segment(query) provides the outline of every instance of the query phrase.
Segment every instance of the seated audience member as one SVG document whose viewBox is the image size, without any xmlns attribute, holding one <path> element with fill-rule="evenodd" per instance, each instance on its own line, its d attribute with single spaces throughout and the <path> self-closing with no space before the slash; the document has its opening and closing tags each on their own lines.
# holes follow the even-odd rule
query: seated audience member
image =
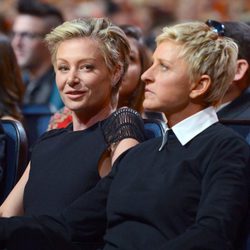
<svg viewBox="0 0 250 250">
<path fill-rule="evenodd" d="M 144 92 L 145 88 L 145 83 L 141 79 L 142 73 L 146 71 L 152 63 L 152 61 L 149 56 L 151 56 L 151 52 L 145 43 L 144 38 L 139 28 L 135 26 L 131 25 L 119 25 L 123 30 L 127 36 L 129 40 L 131 49 L 130 58 L 130 62 L 127 73 L 125 76 L 120 88 L 119 92 L 118 107 L 126 106 L 138 111 L 145 118 L 151 118 L 163 120 L 165 119 L 163 114 L 159 112 L 150 112 L 143 109 Z"/>
<path fill-rule="evenodd" d="M 23 77 L 26 88 L 24 99 L 24 104 L 48 104 L 53 112 L 54 111 L 62 107 L 63 105 L 56 86 L 55 79 L 55 74 L 51 62 L 50 54 L 48 49 L 44 42 L 45 35 L 55 27 L 62 23 L 63 19 L 62 15 L 58 9 L 51 5 L 37 1 L 29 1 L 29 4 L 25 1 L 19 1 L 17 8 L 18 13 L 14 20 L 12 31 L 12 43 L 19 65 L 23 71 Z"/>
<path fill-rule="evenodd" d="M 66 22 L 53 30 L 46 39 L 52 55 L 52 61 L 55 69 L 58 88 L 66 107 L 72 112 L 73 122 L 67 128 L 52 130 L 44 134 L 35 145 L 31 157 L 31 161 L 24 174 L 0 208 L 0 214 L 5 217 L 17 215 L 38 215 L 43 214 L 54 215 L 60 212 L 82 194 L 95 186 L 98 181 L 110 171 L 112 163 L 121 153 L 144 139 L 144 133 L 143 122 L 138 113 L 131 109 L 126 108 L 115 110 L 117 103 L 117 92 L 127 68 L 129 59 L 129 46 L 126 36 L 122 30 L 105 19 L 82 19 Z"/>
<path fill-rule="evenodd" d="M 67 107 L 63 107 L 54 114 L 50 119 L 48 127 L 48 130 L 60 128 L 64 128 L 68 126 L 72 121 L 72 112 Z"/>
<path fill-rule="evenodd" d="M 217 114 L 220 120 L 221 119 L 250 120 L 250 26 L 244 23 L 240 22 L 224 22 L 224 35 L 231 38 L 238 44 L 239 48 L 236 73 L 234 78 L 230 85 L 229 89 L 222 100 L 221 106 L 218 109 Z"/>
<path fill-rule="evenodd" d="M 22 115 L 20 109 L 23 99 L 24 90 L 24 86 L 22 81 L 20 69 L 17 63 L 15 55 L 8 37 L 0 33 L 0 73 L 1 71 L 0 78 L 0 119 L 22 120 Z"/>
<path fill-rule="evenodd" d="M 184 250 L 220 250 L 237 249 L 248 209 L 247 170 L 250 157 L 249 148 L 245 141 L 230 129 L 219 123 L 214 106 L 219 103 L 235 75 L 237 56 L 237 45 L 230 39 L 222 36 L 220 32 L 204 23 L 190 22 L 164 28 L 162 33 L 157 37 L 157 46 L 153 56 L 153 64 L 141 77 L 146 82 L 144 108 L 154 111 L 162 111 L 167 119 L 169 129 L 164 136 L 152 139 L 135 146 L 117 159 L 110 174 L 101 180 L 94 188 L 77 199 L 58 216 L 48 216 L 0 218 L 0 239 L 12 249 L 18 249 L 18 246 L 33 246 L 29 249 L 72 249 L 67 246 L 71 241 L 82 242 L 83 250 L 95 249 L 92 244 L 102 235 L 104 240 L 104 250 L 127 249 L 150 250 L 155 249 Z"/>
<path fill-rule="evenodd" d="M 141 113 L 144 111 L 142 105 L 144 97 L 144 93 L 145 83 L 141 80 L 141 76 L 144 71 L 148 69 L 151 64 L 151 54 L 149 50 L 146 46 L 144 42 L 142 32 L 137 26 L 129 25 L 121 25 L 122 30 L 124 31 L 128 38 L 131 50 L 130 55 L 130 60 L 128 70 L 121 84 L 119 91 L 118 107 L 126 106 L 131 108 Z"/>
<path fill-rule="evenodd" d="M 118 108 L 125 106 L 129 107 L 141 113 L 143 112 L 142 104 L 144 95 L 144 90 L 145 84 L 140 78 L 142 73 L 150 66 L 151 62 L 150 52 L 148 48 L 145 46 L 142 33 L 140 29 L 136 26 L 130 25 L 121 25 L 120 28 L 124 31 L 128 38 L 131 49 L 129 59 L 130 57 L 128 69 L 122 82 L 119 91 Z M 49 129 L 62 128 L 67 126 L 72 120 L 71 111 L 65 107 L 64 107 L 53 115 L 50 121 Z"/>
<path fill-rule="evenodd" d="M 5 136 L 3 128 L 1 123 L 1 119 L 0 122 L 0 193 L 1 191 L 1 185 L 3 178 L 4 169 L 5 153 Z"/>
</svg>

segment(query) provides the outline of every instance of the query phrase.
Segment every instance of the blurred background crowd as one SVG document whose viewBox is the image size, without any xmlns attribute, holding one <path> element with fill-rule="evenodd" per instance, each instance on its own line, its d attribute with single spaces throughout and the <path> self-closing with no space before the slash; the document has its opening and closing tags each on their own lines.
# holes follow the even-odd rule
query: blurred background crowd
<svg viewBox="0 0 250 250">
<path fill-rule="evenodd" d="M 112 22 L 120 26 L 125 25 L 130 25 L 135 29 L 140 30 L 141 43 L 146 47 L 142 49 L 143 53 L 138 52 L 138 61 L 134 60 L 132 54 L 131 65 L 138 64 L 140 69 L 136 74 L 140 74 L 146 69 L 147 61 L 142 59 L 140 54 L 152 57 L 146 51 L 152 52 L 155 48 L 155 38 L 161 31 L 164 26 L 185 21 L 195 20 L 204 22 L 209 19 L 217 20 L 223 23 L 230 21 L 242 22 L 244 24 L 233 24 L 226 27 L 227 36 L 231 37 L 239 42 L 245 58 L 248 60 L 250 34 L 248 24 L 250 24 L 250 0 L 244 0 L 38 0 L 0 0 L 0 32 L 7 37 L 2 38 L 1 57 L 11 58 L 8 68 L 4 58 L 0 71 L 6 73 L 2 75 L 0 90 L 0 119 L 13 118 L 23 122 L 28 131 L 33 131 L 35 121 L 27 122 L 29 116 L 39 113 L 39 117 L 44 114 L 49 117 L 58 111 L 62 111 L 56 121 L 56 127 L 58 127 L 58 119 L 65 126 L 64 121 L 70 122 L 71 118 L 65 109 L 56 86 L 55 77 L 48 48 L 44 44 L 44 36 L 64 21 L 82 17 L 109 17 Z M 246 79 L 247 84 L 241 84 L 232 85 L 237 87 L 232 98 L 225 100 L 226 105 L 247 89 L 250 80 Z M 141 104 L 141 93 L 130 88 L 130 94 L 134 99 L 135 93 L 139 99 L 132 102 Z M 48 118 L 44 124 L 39 119 L 39 131 L 44 132 L 48 127 Z M 132 107 L 140 112 L 141 108 L 122 102 L 123 105 Z M 133 82 L 143 90 L 144 86 L 133 79 L 128 81 Z M 30 141 L 34 141 L 41 134 L 31 133 L 36 135 Z M 13 68 L 17 71 L 13 81 Z M 122 87 L 120 93 L 120 101 L 122 98 Z M 247 93 L 246 101 L 248 103 L 249 98 Z M 11 46 L 16 54 L 12 53 Z M 135 78 L 140 80 L 140 75 Z M 133 36 L 136 40 L 140 38 Z M 125 96 L 127 100 L 132 99 Z M 39 112 L 38 107 L 33 105 L 39 105 Z"/>
<path fill-rule="evenodd" d="M 142 28 L 146 35 L 153 32 L 163 25 L 177 21 L 195 20 L 199 20 L 203 21 L 209 18 L 222 21 L 233 20 L 242 21 L 246 22 L 250 21 L 250 0 L 41 0 L 44 2 L 55 5 L 57 7 L 61 10 L 66 20 L 82 16 L 93 16 L 98 17 L 103 16 L 107 16 L 111 17 L 113 21 L 119 24 L 123 23 L 136 25 Z M 0 3 L 1 29 L 7 31 L 10 27 L 16 14 L 15 7 L 17 0 L 1 0 Z M 28 3 L 34 0 L 21 0 Z"/>
</svg>

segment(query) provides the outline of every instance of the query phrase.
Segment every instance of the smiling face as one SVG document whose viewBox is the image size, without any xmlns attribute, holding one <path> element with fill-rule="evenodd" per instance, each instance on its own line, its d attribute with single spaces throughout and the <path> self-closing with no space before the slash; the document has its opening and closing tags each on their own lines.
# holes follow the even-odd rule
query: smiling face
<svg viewBox="0 0 250 250">
<path fill-rule="evenodd" d="M 103 57 L 99 48 L 100 47 L 97 41 L 89 38 L 74 38 L 62 42 L 59 46 L 56 55 L 56 59 L 54 64 L 56 75 L 56 80 L 59 91 L 66 107 L 76 113 L 90 116 L 102 111 L 110 108 L 111 104 L 111 74 L 106 65 Z"/>
<path fill-rule="evenodd" d="M 144 108 L 148 110 L 165 112 L 164 113 L 170 122 L 175 123 L 185 118 L 193 113 L 192 107 L 193 105 L 190 95 L 193 86 L 190 82 L 188 71 L 188 66 L 184 60 L 178 56 L 182 46 L 170 41 L 164 41 L 157 46 L 153 56 L 153 65 L 142 75 L 142 79 L 146 82 L 145 95 L 145 99 L 143 103 Z"/>
</svg>

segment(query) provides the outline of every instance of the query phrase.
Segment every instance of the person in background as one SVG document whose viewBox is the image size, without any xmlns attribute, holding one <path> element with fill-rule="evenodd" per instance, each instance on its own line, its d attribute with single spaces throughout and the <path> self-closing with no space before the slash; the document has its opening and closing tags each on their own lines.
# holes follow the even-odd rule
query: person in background
<svg viewBox="0 0 250 250">
<path fill-rule="evenodd" d="M 72 114 L 71 110 L 64 106 L 64 107 L 59 110 L 54 114 L 51 117 L 48 126 L 48 130 L 54 129 L 63 128 L 67 127 L 71 122 L 72 124 Z"/>
<path fill-rule="evenodd" d="M 141 80 L 141 76 L 144 71 L 151 65 L 151 52 L 146 46 L 144 42 L 142 32 L 140 28 L 136 26 L 130 25 L 120 25 L 121 29 L 124 31 L 128 38 L 131 47 L 129 67 L 119 90 L 118 107 L 126 106 L 131 108 L 139 112 L 139 113 L 143 113 L 143 109 L 142 105 L 144 97 L 144 93 L 145 83 Z"/>
<path fill-rule="evenodd" d="M 142 73 L 150 66 L 151 62 L 151 58 L 150 56 L 151 52 L 146 46 L 144 42 L 142 32 L 140 28 L 136 26 L 130 25 L 120 25 L 119 27 L 124 31 L 128 38 L 131 50 L 130 49 L 129 64 L 128 69 L 122 82 L 119 91 L 118 108 L 126 106 L 133 109 L 142 114 L 143 110 L 142 104 L 144 97 L 144 90 L 145 84 L 140 78 Z M 62 128 L 65 127 L 72 122 L 72 118 L 71 111 L 65 107 L 58 111 L 51 117 L 48 129 Z"/>
<path fill-rule="evenodd" d="M 12 29 L 12 43 L 17 59 L 19 65 L 23 71 L 23 77 L 26 89 L 23 101 L 25 105 L 36 104 L 45 104 L 49 106 L 53 112 L 63 106 L 60 96 L 56 87 L 54 71 L 52 65 L 49 51 L 43 40 L 46 34 L 63 22 L 63 18 L 61 12 L 53 6 L 48 4 L 37 1 L 28 1 L 28 2 L 20 0 L 17 7 L 18 14 L 15 18 Z"/>
<path fill-rule="evenodd" d="M 0 119 L 9 119 L 22 121 L 22 114 L 20 109 L 23 101 L 23 97 L 25 89 L 22 81 L 21 72 L 16 59 L 15 54 L 12 47 L 9 39 L 6 35 L 0 34 L 0 73 L 1 71 L 0 78 Z"/>
<path fill-rule="evenodd" d="M 128 70 L 125 76 L 120 88 L 119 93 L 118 107 L 126 106 L 138 111 L 144 118 L 151 119 L 157 119 L 164 122 L 167 121 L 162 112 L 151 112 L 148 110 L 144 110 L 143 105 L 145 85 L 141 78 L 142 73 L 146 71 L 150 67 L 152 63 L 151 57 L 152 53 L 146 45 L 142 33 L 141 29 L 136 26 L 132 25 L 125 25 L 119 25 L 123 30 L 127 36 L 129 40 L 131 49 L 130 58 L 130 62 Z"/>
<path fill-rule="evenodd" d="M 237 63 L 237 68 L 235 76 L 233 80 L 230 85 L 229 89 L 222 100 L 221 104 L 218 108 L 217 112 L 219 119 L 224 120 L 250 120 L 250 63 L 250 26 L 242 22 L 235 22 L 229 21 L 227 22 L 223 22 L 224 28 L 224 35 L 233 39 L 237 43 L 239 47 L 239 51 Z"/>
<path fill-rule="evenodd" d="M 143 121 L 137 112 L 128 108 L 116 109 L 118 90 L 128 66 L 129 58 L 129 44 L 123 31 L 105 18 L 95 18 L 91 19 L 79 19 L 66 22 L 56 28 L 46 36 L 46 41 L 51 52 L 52 60 L 55 69 L 57 85 L 65 105 L 72 113 L 73 123 L 66 128 L 52 130 L 44 134 L 34 146 L 31 157 L 31 161 L 24 174 L 0 208 L 0 216 L 7 217 L 17 215 L 54 215 L 62 211 L 80 195 L 94 187 L 101 178 L 108 174 L 114 161 L 126 150 L 144 140 L 144 132 Z"/>
<path fill-rule="evenodd" d="M 94 188 L 77 199 L 58 216 L 40 216 L 0 218 L 0 239 L 13 249 L 20 247 L 33 246 L 28 249 L 55 249 L 68 250 L 71 242 L 82 242 L 85 250 L 95 249 L 92 244 L 97 239 L 103 236 L 104 244 L 103 250 L 124 249 L 150 250 L 154 249 L 189 250 L 199 249 L 214 250 L 240 249 L 248 211 L 248 192 L 250 152 L 249 147 L 243 138 L 230 129 L 218 122 L 215 107 L 221 100 L 235 75 L 238 49 L 236 43 L 223 35 L 218 27 L 211 27 L 211 23 L 187 22 L 164 28 L 162 32 L 157 38 L 157 46 L 153 56 L 153 64 L 141 77 L 146 82 L 144 108 L 163 112 L 167 119 L 168 130 L 163 136 L 142 142 L 124 153 L 115 163 L 110 174 L 99 181 Z"/>
</svg>

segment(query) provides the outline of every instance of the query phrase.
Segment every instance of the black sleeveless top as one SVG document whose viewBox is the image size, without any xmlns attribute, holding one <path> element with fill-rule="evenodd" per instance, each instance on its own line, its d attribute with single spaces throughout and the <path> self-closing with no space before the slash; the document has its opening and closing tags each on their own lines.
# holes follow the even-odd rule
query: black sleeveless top
<svg viewBox="0 0 250 250">
<path fill-rule="evenodd" d="M 3 128 L 0 120 L 0 192 L 1 190 L 1 186 L 3 178 L 4 165 L 6 158 L 5 160 L 6 156 L 5 151 L 6 149 L 6 145 L 5 147 L 6 141 L 4 140 L 6 140 Z"/>
<path fill-rule="evenodd" d="M 72 131 L 72 124 L 64 129 L 56 129 L 45 133 L 37 143 L 32 151 L 30 176 L 25 188 L 24 197 L 24 210 L 26 215 L 39 215 L 44 214 L 51 215 L 56 214 L 75 200 L 78 196 L 94 187 L 100 179 L 98 171 L 98 162 L 102 155 L 112 143 L 116 142 L 122 139 L 131 137 L 140 141 L 144 141 L 143 122 L 138 113 L 128 108 L 122 108 L 115 112 L 103 121 L 99 122 L 84 130 L 78 131 Z"/>
</svg>

